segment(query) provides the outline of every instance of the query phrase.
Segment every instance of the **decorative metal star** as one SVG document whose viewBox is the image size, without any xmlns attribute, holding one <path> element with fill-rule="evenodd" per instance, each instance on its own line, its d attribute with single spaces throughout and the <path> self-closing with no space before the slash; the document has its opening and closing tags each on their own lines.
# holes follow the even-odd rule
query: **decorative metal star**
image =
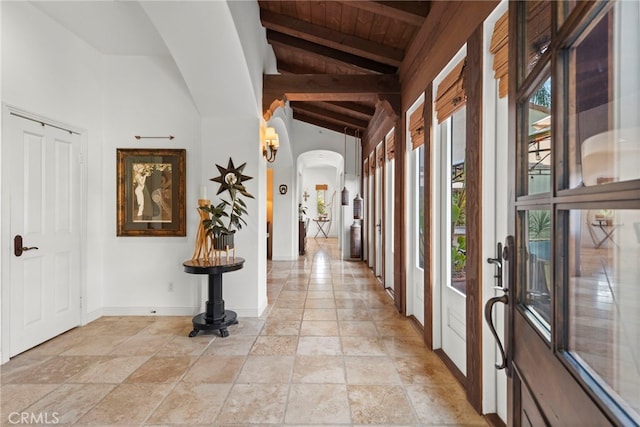
<svg viewBox="0 0 640 427">
<path fill-rule="evenodd" d="M 241 174 L 246 166 L 246 162 L 239 166 L 235 167 L 231 158 L 230 157 L 226 168 L 216 164 L 217 168 L 221 175 L 209 180 L 220 183 L 220 186 L 216 194 L 219 194 L 224 191 L 229 191 L 231 193 L 238 191 L 243 195 L 250 198 L 254 197 L 250 194 L 249 194 L 242 183 L 245 181 L 252 179 L 252 177 Z"/>
</svg>

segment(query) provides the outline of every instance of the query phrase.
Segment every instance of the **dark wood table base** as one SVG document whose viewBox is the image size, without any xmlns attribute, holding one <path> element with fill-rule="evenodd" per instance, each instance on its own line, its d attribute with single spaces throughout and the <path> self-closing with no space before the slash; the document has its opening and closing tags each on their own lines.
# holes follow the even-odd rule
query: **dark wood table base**
<svg viewBox="0 0 640 427">
<path fill-rule="evenodd" d="M 229 310 L 225 310 L 222 319 L 215 321 L 207 321 L 206 317 L 206 313 L 201 313 L 192 318 L 193 330 L 189 333 L 189 337 L 195 337 L 199 331 L 206 331 L 219 330 L 220 336 L 223 337 L 228 337 L 229 333 L 226 327 L 233 325 L 238 324 L 237 316 L 236 312 Z"/>
<path fill-rule="evenodd" d="M 225 305 L 222 292 L 222 274 L 242 269 L 245 261 L 243 258 L 234 258 L 227 261 L 193 260 L 185 261 L 183 264 L 185 272 L 193 274 L 203 274 L 208 275 L 208 298 L 205 305 L 205 312 L 197 315 L 192 319 L 193 329 L 189 334 L 189 337 L 195 337 L 199 331 L 213 331 L 218 330 L 221 337 L 229 337 L 227 326 L 238 324 L 237 313 L 230 310 L 225 310 Z"/>
</svg>

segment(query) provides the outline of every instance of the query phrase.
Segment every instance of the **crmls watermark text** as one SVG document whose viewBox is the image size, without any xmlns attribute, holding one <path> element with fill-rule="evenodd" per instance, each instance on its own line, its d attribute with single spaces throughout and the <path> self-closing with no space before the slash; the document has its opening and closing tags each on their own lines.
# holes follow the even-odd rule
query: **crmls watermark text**
<svg viewBox="0 0 640 427">
<path fill-rule="evenodd" d="M 48 413 L 48 412 L 33 413 L 29 412 L 11 412 L 8 417 L 8 422 L 13 425 L 26 424 L 31 424 L 48 425 L 46 424 L 54 425 L 59 423 L 59 413 L 57 412 Z"/>
</svg>

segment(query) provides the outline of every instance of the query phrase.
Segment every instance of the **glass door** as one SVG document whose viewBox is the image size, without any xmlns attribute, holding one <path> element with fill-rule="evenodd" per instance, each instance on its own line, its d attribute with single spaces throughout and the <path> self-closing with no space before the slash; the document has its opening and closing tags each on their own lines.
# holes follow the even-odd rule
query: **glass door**
<svg viewBox="0 0 640 427">
<path fill-rule="evenodd" d="M 510 227 L 515 238 L 512 282 L 509 288 L 508 331 L 510 425 L 637 425 L 640 421 L 640 181 L 640 28 L 640 6 L 638 2 L 553 2 L 534 1 L 510 3 L 510 40 L 516 41 L 509 61 L 516 69 L 510 70 L 512 123 L 511 176 L 513 198 Z"/>
</svg>

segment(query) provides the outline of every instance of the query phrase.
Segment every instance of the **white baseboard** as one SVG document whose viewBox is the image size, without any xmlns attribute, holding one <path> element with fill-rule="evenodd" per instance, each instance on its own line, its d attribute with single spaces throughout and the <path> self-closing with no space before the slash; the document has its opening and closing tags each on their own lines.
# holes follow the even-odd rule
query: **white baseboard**
<svg viewBox="0 0 640 427">
<path fill-rule="evenodd" d="M 102 310 L 102 316 L 193 316 L 199 312 L 199 308 L 193 307 L 116 307 L 104 307 Z"/>
<path fill-rule="evenodd" d="M 274 256 L 272 257 L 272 261 L 296 261 L 298 260 L 298 256 L 297 253 L 294 257 L 280 256 Z"/>
<path fill-rule="evenodd" d="M 101 308 L 96 310 L 89 312 L 86 313 L 83 319 L 82 325 L 85 325 L 94 321 L 98 319 L 104 315 L 103 313 L 103 309 Z"/>
</svg>

